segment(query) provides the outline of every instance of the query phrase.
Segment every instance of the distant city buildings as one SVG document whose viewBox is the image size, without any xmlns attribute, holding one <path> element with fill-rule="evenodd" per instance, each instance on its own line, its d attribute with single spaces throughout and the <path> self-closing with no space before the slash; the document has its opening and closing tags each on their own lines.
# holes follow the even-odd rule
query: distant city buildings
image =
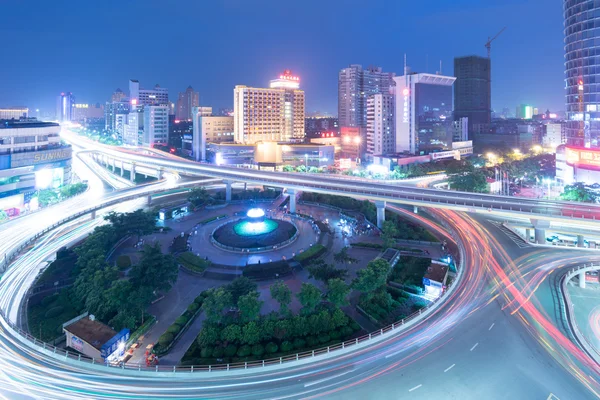
<svg viewBox="0 0 600 400">
<path fill-rule="evenodd" d="M 474 124 L 487 124 L 491 122 L 491 62 L 489 58 L 477 56 L 467 56 L 454 58 L 454 75 L 456 78 L 454 85 L 454 120 L 457 121 L 464 117 L 468 118 L 469 130 L 472 130 Z"/>
<path fill-rule="evenodd" d="M 68 122 L 72 120 L 73 114 L 73 109 L 75 101 L 75 98 L 71 92 L 63 92 L 57 97 L 56 106 L 56 119 L 60 122 Z"/>
<path fill-rule="evenodd" d="M 120 102 L 127 98 L 127 95 L 119 88 L 118 87 L 111 97 L 111 102 Z"/>
<path fill-rule="evenodd" d="M 234 117 L 226 116 L 212 116 L 207 107 L 194 107 L 192 121 L 193 126 L 192 135 L 184 135 L 182 147 L 184 152 L 191 156 L 197 161 L 206 161 L 206 148 L 208 143 L 230 143 L 234 141 Z"/>
<path fill-rule="evenodd" d="M 338 77 L 338 116 L 340 127 L 361 127 L 366 128 L 367 124 L 367 100 L 369 96 L 380 93 L 388 93 L 391 86 L 394 86 L 394 73 L 383 72 L 381 67 L 375 67 L 371 66 L 365 69 L 360 65 L 354 64 L 341 70 Z"/>
<path fill-rule="evenodd" d="M 334 117 L 306 117 L 305 120 L 305 132 L 307 138 L 311 138 L 332 137 L 339 136 L 340 131 L 338 119 Z"/>
<path fill-rule="evenodd" d="M 132 105 L 169 105 L 168 92 L 168 88 L 163 88 L 156 84 L 154 88 L 150 89 L 141 88 L 139 81 L 135 80 L 129 80 L 129 98 Z"/>
<path fill-rule="evenodd" d="M 395 95 L 388 93 L 381 93 L 370 96 L 367 100 L 367 123 L 366 134 L 367 138 L 366 149 L 366 155 L 368 161 L 375 155 L 379 155 L 392 154 L 396 152 L 395 107 Z"/>
<path fill-rule="evenodd" d="M 176 111 L 175 115 L 177 120 L 187 120 L 192 118 L 192 109 L 199 106 L 199 93 L 194 91 L 190 85 L 185 92 L 180 92 L 178 98 L 176 106 Z"/>
<path fill-rule="evenodd" d="M 516 109 L 516 114 L 515 114 L 517 119 L 532 119 L 534 115 L 534 108 L 530 105 L 524 104 L 520 104 Z"/>
<path fill-rule="evenodd" d="M 99 104 L 75 103 L 73 107 L 72 121 L 81 122 L 85 122 L 86 120 L 97 119 L 102 119 L 105 115 L 105 111 L 103 106 Z"/>
<path fill-rule="evenodd" d="M 28 118 L 29 113 L 29 109 L 26 107 L 5 107 L 0 109 L 0 119 L 15 119 L 17 120 L 23 118 Z"/>
<path fill-rule="evenodd" d="M 276 79 L 271 81 L 269 88 L 256 88 L 244 86 L 236 86 L 234 90 L 234 137 L 236 143 L 251 144 L 259 142 L 288 142 L 294 140 L 303 140 L 305 135 L 304 125 L 305 113 L 305 92 L 299 89 L 299 78 L 291 74 L 288 69 Z"/>
</svg>

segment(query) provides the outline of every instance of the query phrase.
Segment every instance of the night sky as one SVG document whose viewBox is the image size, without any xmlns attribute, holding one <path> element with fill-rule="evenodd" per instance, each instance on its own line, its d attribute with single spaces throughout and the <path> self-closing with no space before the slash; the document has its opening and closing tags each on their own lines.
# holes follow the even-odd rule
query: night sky
<svg viewBox="0 0 600 400">
<path fill-rule="evenodd" d="M 337 114 L 337 74 L 340 69 L 350 64 L 377 65 L 402 75 L 404 52 L 413 71 L 435 73 L 443 61 L 443 74 L 453 73 L 453 57 L 472 54 L 485 55 L 484 43 L 506 25 L 507 29 L 492 45 L 493 107 L 497 110 L 525 103 L 544 109 L 564 110 L 562 1 L 541 0 L 304 0 L 300 1 L 250 0 L 120 0 L 92 1 L 0 0 L 0 36 L 3 40 L 0 62 L 0 106 L 22 105 L 54 113 L 56 94 L 62 91 L 73 91 L 77 102 L 104 103 L 118 86 L 126 92 L 129 78 L 138 79 L 145 88 L 157 83 L 168 88 L 171 102 L 190 84 L 200 92 L 200 105 L 233 108 L 233 87 L 238 84 L 263 87 L 286 67 L 301 77 L 307 100 L 307 112 L 319 111 Z"/>
</svg>

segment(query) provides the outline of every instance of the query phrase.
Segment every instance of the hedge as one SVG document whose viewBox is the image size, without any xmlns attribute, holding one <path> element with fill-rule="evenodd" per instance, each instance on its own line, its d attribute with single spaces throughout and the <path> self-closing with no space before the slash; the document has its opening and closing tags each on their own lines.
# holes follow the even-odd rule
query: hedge
<svg viewBox="0 0 600 400">
<path fill-rule="evenodd" d="M 182 315 L 175 320 L 175 324 L 182 326 L 184 326 L 189 320 L 188 316 Z"/>
<path fill-rule="evenodd" d="M 263 345 L 261 344 L 256 344 L 252 346 L 252 353 L 253 355 L 258 357 L 262 356 L 265 352 L 265 349 Z"/>
<path fill-rule="evenodd" d="M 171 333 L 174 335 L 175 335 L 181 331 L 181 326 L 175 323 L 176 324 L 173 324 L 167 328 L 166 332 Z"/>
<path fill-rule="evenodd" d="M 201 273 L 205 271 L 211 264 L 211 262 L 200 257 L 190 252 L 184 252 L 177 257 L 177 262 L 183 266 L 183 267 L 195 272 Z"/>
<path fill-rule="evenodd" d="M 64 307 L 60 305 L 58 305 L 47 310 L 45 314 L 45 317 L 48 318 L 52 318 L 56 317 L 61 314 L 64 310 Z"/>
<path fill-rule="evenodd" d="M 268 354 L 272 354 L 277 352 L 279 348 L 277 344 L 273 342 L 269 342 L 265 347 L 265 349 Z"/>
<path fill-rule="evenodd" d="M 238 348 L 237 346 L 233 344 L 229 344 L 225 349 L 224 351 L 224 355 L 227 357 L 232 357 L 236 355 L 238 350 Z"/>
<path fill-rule="evenodd" d="M 240 357 L 246 357 L 250 355 L 252 350 L 250 346 L 248 345 L 243 345 L 238 349 L 237 354 Z"/>
<path fill-rule="evenodd" d="M 165 333 L 159 337 L 158 342 L 161 346 L 166 347 L 173 341 L 174 337 L 175 336 L 171 333 L 167 333 L 169 332 Z"/>
<path fill-rule="evenodd" d="M 316 244 L 311 247 L 305 251 L 295 256 L 294 260 L 303 264 L 307 264 L 310 261 L 314 259 L 319 257 L 325 253 L 327 249 L 326 247 L 320 244 Z"/>
<path fill-rule="evenodd" d="M 260 264 L 251 264 L 247 266 L 243 269 L 243 276 L 253 279 L 270 279 L 279 276 L 279 277 L 287 275 L 291 272 L 291 268 L 287 261 L 278 261 L 276 262 Z"/>
<path fill-rule="evenodd" d="M 223 214 L 218 216 L 213 217 L 200 221 L 201 226 L 202 225 L 205 225 L 214 221 L 227 217 L 227 214 Z"/>
</svg>

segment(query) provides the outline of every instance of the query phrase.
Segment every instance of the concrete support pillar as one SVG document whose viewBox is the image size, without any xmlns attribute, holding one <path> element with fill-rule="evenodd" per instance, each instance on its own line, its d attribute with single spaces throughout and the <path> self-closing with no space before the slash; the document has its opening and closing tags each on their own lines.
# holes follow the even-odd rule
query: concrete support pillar
<svg viewBox="0 0 600 400">
<path fill-rule="evenodd" d="M 164 169 L 162 167 L 157 169 L 157 179 L 160 180 L 164 178 Z"/>
<path fill-rule="evenodd" d="M 381 230 L 385 221 L 385 214 L 386 202 L 384 201 L 375 201 L 375 203 L 377 210 L 377 227 Z"/>
<path fill-rule="evenodd" d="M 525 234 L 526 242 L 528 242 L 528 244 L 531 240 L 531 229 L 527 228 L 526 230 L 525 228 Z"/>
<path fill-rule="evenodd" d="M 90 216 L 93 221 L 96 217 L 96 211 L 92 211 L 90 215 Z"/>
<path fill-rule="evenodd" d="M 120 176 L 123 177 L 124 175 L 124 163 L 122 160 L 120 163 Z"/>
<path fill-rule="evenodd" d="M 131 182 L 135 182 L 136 171 L 136 167 L 135 163 L 133 163 L 131 164 L 130 175 L 130 180 Z"/>
<path fill-rule="evenodd" d="M 294 189 L 287 189 L 287 192 L 289 196 L 290 201 L 289 202 L 289 212 L 294 214 L 296 213 L 297 191 Z"/>
<path fill-rule="evenodd" d="M 540 244 L 546 244 L 546 230 L 541 228 L 535 228 L 534 232 L 535 236 L 535 243 Z"/>
<path fill-rule="evenodd" d="M 418 214 L 418 207 L 416 206 L 413 207 L 413 212 L 416 214 Z"/>
<path fill-rule="evenodd" d="M 150 194 L 147 198 L 147 204 L 149 207 L 152 203 L 152 197 Z"/>
<path fill-rule="evenodd" d="M 115 172 L 116 168 L 116 161 L 113 157 L 111 165 L 112 167 L 112 171 Z"/>
<path fill-rule="evenodd" d="M 585 272 L 580 272 L 579 275 L 579 286 L 580 288 L 584 288 L 586 287 L 586 283 L 585 276 L 586 276 Z"/>
<path fill-rule="evenodd" d="M 577 235 L 577 247 L 585 247 L 584 236 L 582 235 Z"/>
<path fill-rule="evenodd" d="M 232 184 L 233 182 L 229 180 L 224 181 L 224 182 L 226 185 L 226 202 L 231 202 L 232 198 Z"/>
</svg>

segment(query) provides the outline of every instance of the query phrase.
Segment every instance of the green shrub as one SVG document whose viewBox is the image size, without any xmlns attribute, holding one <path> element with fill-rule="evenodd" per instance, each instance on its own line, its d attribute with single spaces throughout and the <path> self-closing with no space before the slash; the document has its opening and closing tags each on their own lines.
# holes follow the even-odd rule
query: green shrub
<svg viewBox="0 0 600 400">
<path fill-rule="evenodd" d="M 182 315 L 175 320 L 175 324 L 179 325 L 183 327 L 189 320 L 188 316 Z"/>
<path fill-rule="evenodd" d="M 386 289 L 389 294 L 395 299 L 393 300 L 405 299 L 409 298 L 409 295 L 404 291 L 398 288 L 390 286 L 387 286 Z"/>
<path fill-rule="evenodd" d="M 199 308 L 199 306 L 196 302 L 192 303 L 188 306 L 187 311 L 191 312 L 192 313 L 196 312 Z"/>
<path fill-rule="evenodd" d="M 248 345 L 244 345 L 240 347 L 239 348 L 237 352 L 238 357 L 246 357 L 250 355 L 252 351 L 252 348 Z"/>
<path fill-rule="evenodd" d="M 251 264 L 247 266 L 243 269 L 243 276 L 253 279 L 268 279 L 273 278 L 277 276 L 283 276 L 287 275 L 291 272 L 291 268 L 287 261 L 278 261 L 274 262 L 261 264 Z"/>
<path fill-rule="evenodd" d="M 131 267 L 132 263 L 131 262 L 131 258 L 127 255 L 119 255 L 116 260 L 116 265 L 119 270 L 124 270 L 130 267 Z"/>
<path fill-rule="evenodd" d="M 292 343 L 288 341 L 283 341 L 281 345 L 281 351 L 284 352 L 290 352 L 292 349 L 293 351 L 293 345 Z"/>
<path fill-rule="evenodd" d="M 200 353 L 202 358 L 208 358 L 212 357 L 213 349 L 212 347 L 203 347 Z"/>
<path fill-rule="evenodd" d="M 54 294 L 43 298 L 41 301 L 41 305 L 43 306 L 47 306 L 54 302 L 58 299 L 58 294 Z"/>
<path fill-rule="evenodd" d="M 205 271 L 211 264 L 211 262 L 190 252 L 184 252 L 177 257 L 177 261 L 183 266 L 188 269 L 192 271 L 201 273 Z"/>
<path fill-rule="evenodd" d="M 167 328 L 166 332 L 170 333 L 174 335 L 175 335 L 181 331 L 181 326 L 177 324 L 173 324 Z"/>
<path fill-rule="evenodd" d="M 266 353 L 271 354 L 276 353 L 278 350 L 278 346 L 277 344 L 273 342 L 269 342 L 265 347 Z"/>
<path fill-rule="evenodd" d="M 354 332 L 354 330 L 349 326 L 345 326 L 340 328 L 341 329 L 342 337 L 346 339 L 351 336 Z"/>
<path fill-rule="evenodd" d="M 350 326 L 353 331 L 357 331 L 361 330 L 361 328 L 359 324 L 355 321 L 352 321 L 350 325 Z"/>
<path fill-rule="evenodd" d="M 64 311 L 64 307 L 60 305 L 58 305 L 47 310 L 45 314 L 45 317 L 48 318 L 53 318 L 58 316 Z"/>
<path fill-rule="evenodd" d="M 302 338 L 296 338 L 295 340 L 294 338 L 293 345 L 296 350 L 306 347 L 306 340 L 305 340 Z"/>
<path fill-rule="evenodd" d="M 213 359 L 214 358 L 222 358 L 224 354 L 224 350 L 223 348 L 219 346 L 220 347 L 215 347 L 212 352 Z"/>
<path fill-rule="evenodd" d="M 234 344 L 230 344 L 225 348 L 224 355 L 227 357 L 231 357 L 235 356 L 238 350 L 238 347 Z"/>
<path fill-rule="evenodd" d="M 263 345 L 259 343 L 260 344 L 254 344 L 256 345 L 252 346 L 252 355 L 258 357 L 262 356 L 265 352 L 265 349 Z"/>
<path fill-rule="evenodd" d="M 339 340 L 342 336 L 342 334 L 340 330 L 332 330 L 331 332 L 330 330 L 329 336 L 330 336 L 332 340 Z"/>
<path fill-rule="evenodd" d="M 318 335 L 318 339 L 319 343 L 323 344 L 329 342 L 331 339 L 330 335 L 326 333 L 325 333 Z"/>
<path fill-rule="evenodd" d="M 159 337 L 158 342 L 161 346 L 166 347 L 173 341 L 174 337 L 175 336 L 171 333 L 167 332 L 168 333 L 165 333 Z"/>
<path fill-rule="evenodd" d="M 294 260 L 303 264 L 307 264 L 311 260 L 320 257 L 327 249 L 324 245 L 316 244 L 311 247 L 305 251 L 295 256 Z"/>
<path fill-rule="evenodd" d="M 306 338 L 306 342 L 309 347 L 313 347 L 317 345 L 318 343 L 318 341 L 316 337 L 314 336 L 309 336 Z"/>
</svg>

